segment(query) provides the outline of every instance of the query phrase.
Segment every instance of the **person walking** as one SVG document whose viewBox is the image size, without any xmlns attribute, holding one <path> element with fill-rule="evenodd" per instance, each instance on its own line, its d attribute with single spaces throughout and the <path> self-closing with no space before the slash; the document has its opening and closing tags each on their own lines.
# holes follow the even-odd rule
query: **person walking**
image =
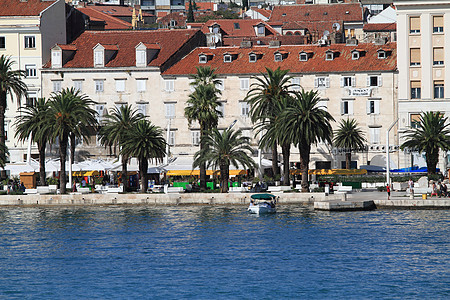
<svg viewBox="0 0 450 300">
<path fill-rule="evenodd" d="M 414 183 L 411 177 L 408 182 L 408 185 L 410 194 L 414 194 L 414 189 L 413 191 L 414 187 Z"/>
<path fill-rule="evenodd" d="M 388 200 L 390 200 L 391 188 L 389 182 L 386 186 L 386 190 L 388 195 Z"/>
</svg>

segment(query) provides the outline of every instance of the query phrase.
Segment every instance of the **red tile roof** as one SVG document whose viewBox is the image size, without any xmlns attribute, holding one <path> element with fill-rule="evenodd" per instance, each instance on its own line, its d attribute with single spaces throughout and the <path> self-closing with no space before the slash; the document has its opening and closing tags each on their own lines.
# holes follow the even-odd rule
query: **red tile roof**
<svg viewBox="0 0 450 300">
<path fill-rule="evenodd" d="M 251 41 L 255 45 L 268 45 L 271 40 L 276 40 L 280 41 L 282 45 L 300 45 L 305 44 L 305 36 L 297 35 L 279 35 L 275 36 L 271 35 L 267 36 L 257 37 L 258 36 L 250 37 L 223 37 L 223 44 L 226 46 L 240 46 L 241 42 L 245 40 Z"/>
<path fill-rule="evenodd" d="M 264 24 L 270 35 L 278 35 L 278 32 L 273 29 L 270 25 L 263 21 L 259 19 L 217 19 L 215 20 L 209 20 L 203 25 L 202 30 L 205 34 L 209 32 L 209 26 L 216 24 L 220 25 L 220 29 L 226 36 L 243 37 L 249 37 L 256 36 L 255 30 L 253 27 L 260 23 Z M 235 28 L 235 23 L 239 24 L 239 28 Z"/>
<path fill-rule="evenodd" d="M 257 12 L 264 16 L 264 17 L 269 18 L 272 12 L 271 10 L 268 10 L 255 7 L 250 7 L 251 10 L 252 8 L 252 10 Z"/>
<path fill-rule="evenodd" d="M 121 17 L 126 16 L 131 17 L 133 12 L 133 7 L 126 6 L 112 5 L 95 5 L 91 6 L 88 6 L 88 8 L 113 16 L 117 17 Z M 142 16 L 153 16 L 152 14 L 142 11 Z M 135 9 L 136 16 L 139 12 L 139 9 Z"/>
<path fill-rule="evenodd" d="M 379 32 L 383 32 L 396 31 L 396 23 L 379 23 L 369 24 L 371 23 L 363 25 L 363 29 L 364 31 Z"/>
<path fill-rule="evenodd" d="M 90 6 L 88 7 L 82 8 L 78 8 L 78 10 L 85 14 L 89 16 L 89 18 L 93 21 L 104 21 L 105 23 L 105 29 L 108 30 L 113 30 L 130 29 L 132 26 L 132 24 L 124 21 L 118 18 L 108 14 L 92 9 L 94 8 Z"/>
<path fill-rule="evenodd" d="M 165 26 L 170 26 L 170 23 L 172 20 L 176 22 L 175 26 L 185 27 L 186 26 L 187 14 L 186 12 L 175 12 L 168 14 L 159 18 L 158 17 L 157 23 L 158 23 Z M 194 17 L 195 19 L 206 16 L 212 16 L 214 12 L 210 11 L 195 11 L 194 13 Z M 191 24 L 198 24 L 197 28 L 201 28 L 202 24 L 203 23 L 188 23 Z M 191 27 L 194 28 L 194 26 Z"/>
<path fill-rule="evenodd" d="M 319 4 L 295 5 L 275 6 L 273 10 L 269 22 L 281 22 L 286 23 L 294 21 L 313 22 L 321 22 L 325 21 L 332 22 L 336 21 L 353 22 L 363 22 L 363 9 L 359 3 L 351 3 L 349 4 L 342 3 L 338 4 Z"/>
<path fill-rule="evenodd" d="M 149 66 L 161 66 L 173 55 L 190 39 L 200 31 L 196 30 L 141 30 L 137 31 L 86 31 L 79 36 L 76 40 L 72 42 L 71 46 L 75 46 L 77 50 L 72 58 L 62 67 L 67 68 L 93 68 L 93 48 L 98 44 L 109 48 L 109 45 L 113 45 L 113 49 L 118 49 L 117 53 L 106 65 L 106 67 L 128 67 L 135 66 L 135 47 L 141 42 L 145 44 L 159 44 L 161 48 L 156 58 L 149 63 Z M 50 67 L 51 63 L 47 63 L 44 67 Z"/>
<path fill-rule="evenodd" d="M 266 46 L 258 46 L 251 48 L 226 47 L 213 49 L 205 48 L 198 48 L 194 50 L 188 55 L 167 70 L 163 72 L 163 75 L 187 75 L 196 73 L 195 66 L 208 65 L 216 69 L 216 74 L 256 74 L 260 72 L 265 72 L 265 67 L 275 69 L 279 67 L 283 69 L 288 69 L 293 73 L 307 73 L 314 74 L 338 72 L 358 72 L 381 71 L 395 71 L 397 67 L 396 62 L 396 43 L 390 43 L 383 46 L 385 48 L 391 49 L 391 54 L 385 59 L 378 59 L 378 55 L 377 51 L 381 47 L 371 43 L 358 45 L 358 48 L 364 49 L 365 55 L 356 60 L 352 59 L 351 51 L 355 48 L 341 44 L 336 44 L 332 45 L 332 49 L 340 53 L 338 56 L 329 62 L 325 60 L 326 51 L 331 48 L 310 45 L 282 46 L 279 48 L 270 48 Z M 205 64 L 200 64 L 198 54 L 206 51 L 214 53 L 214 57 Z M 224 54 L 231 51 L 239 53 L 235 59 L 230 63 L 226 63 L 222 60 Z M 288 56 L 284 58 L 282 62 L 274 62 L 274 53 L 282 51 L 289 52 Z M 258 61 L 253 63 L 249 62 L 249 53 L 257 51 L 264 55 Z M 299 61 L 299 53 L 303 51 L 313 53 L 311 57 L 305 62 Z"/>
<path fill-rule="evenodd" d="M 52 1 L 30 0 L 26 1 L 14 0 L 1 0 L 0 7 L 0 16 L 37 16 L 43 11 L 50 6 L 57 1 Z"/>
<path fill-rule="evenodd" d="M 72 51 L 76 51 L 77 49 L 75 45 L 71 45 L 57 44 L 62 50 Z"/>
</svg>

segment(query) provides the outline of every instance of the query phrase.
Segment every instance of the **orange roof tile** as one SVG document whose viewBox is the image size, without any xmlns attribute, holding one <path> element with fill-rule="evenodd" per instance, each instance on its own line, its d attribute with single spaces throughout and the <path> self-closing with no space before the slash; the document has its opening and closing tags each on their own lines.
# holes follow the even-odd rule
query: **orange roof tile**
<svg viewBox="0 0 450 300">
<path fill-rule="evenodd" d="M 268 10 L 255 7 L 250 7 L 251 10 L 252 8 L 252 10 L 257 12 L 264 16 L 264 17 L 269 18 L 272 12 L 271 10 Z"/>
<path fill-rule="evenodd" d="M 359 3 L 351 3 L 349 4 L 343 3 L 337 4 L 318 4 L 296 5 L 275 6 L 273 10 L 269 22 L 281 22 L 286 23 L 296 21 L 305 21 L 309 22 L 316 21 L 320 22 L 325 21 L 363 22 L 363 9 Z"/>
<path fill-rule="evenodd" d="M 202 26 L 202 30 L 205 34 L 209 32 L 209 28 L 215 24 L 219 25 L 222 32 L 227 36 L 238 36 L 242 37 L 243 36 L 247 37 L 256 36 L 256 33 L 253 27 L 261 23 L 265 25 L 267 30 L 269 31 L 269 35 L 278 35 L 278 32 L 273 29 L 269 24 L 261 20 L 257 19 L 217 19 L 215 20 L 209 20 Z M 234 25 L 238 23 L 238 28 Z"/>
<path fill-rule="evenodd" d="M 195 2 L 198 8 L 198 10 L 209 10 L 214 11 L 214 7 L 215 3 L 211 2 L 201 2 L 197 1 L 199 2 Z M 188 10 L 189 6 L 189 1 L 185 1 L 185 7 L 186 11 Z"/>
<path fill-rule="evenodd" d="M 138 31 L 86 31 L 68 46 L 76 47 L 77 50 L 71 60 L 64 64 L 63 68 L 89 68 L 93 67 L 93 49 L 98 43 L 107 48 L 112 45 L 112 49 L 118 50 L 115 56 L 107 63 L 106 67 L 126 67 L 135 66 L 135 46 L 141 42 L 145 44 L 159 44 L 161 48 L 157 57 L 149 63 L 149 66 L 155 66 L 160 67 L 186 43 L 190 39 L 199 34 L 199 30 L 140 30 Z M 45 67 L 50 67 L 50 63 L 46 63 Z"/>
<path fill-rule="evenodd" d="M 75 45 L 69 45 L 57 44 L 57 46 L 58 46 L 62 49 L 60 50 L 76 51 L 77 49 Z"/>
<path fill-rule="evenodd" d="M 118 18 L 108 14 L 96 10 L 91 6 L 87 7 L 77 9 L 88 16 L 92 20 L 100 21 L 104 21 L 105 23 L 105 29 L 107 30 L 111 30 L 130 29 L 132 26 L 132 24 L 124 21 Z"/>
<path fill-rule="evenodd" d="M 57 1 L 52 1 L 30 0 L 26 1 L 14 0 L 1 0 L 0 7 L 0 16 L 37 16 L 43 11 L 50 6 Z"/>
<path fill-rule="evenodd" d="M 386 31 L 396 31 L 396 23 L 376 23 L 372 24 L 364 24 L 363 29 L 365 31 L 379 32 Z"/>
<path fill-rule="evenodd" d="M 133 12 L 133 7 L 126 6 L 112 5 L 100 5 L 96 4 L 98 5 L 87 6 L 90 8 L 97 11 L 113 16 L 117 17 L 126 16 L 131 17 Z M 142 16 L 152 16 L 154 15 L 143 11 L 142 12 Z M 136 16 L 139 12 L 139 9 L 135 9 Z"/>
<path fill-rule="evenodd" d="M 315 74 L 337 72 L 359 72 L 382 71 L 394 71 L 397 69 L 396 60 L 396 43 L 387 44 L 386 47 L 392 48 L 392 54 L 385 59 L 378 59 L 377 49 L 381 47 L 368 42 L 368 44 L 360 44 L 358 47 L 365 50 L 366 55 L 357 60 L 352 60 L 351 50 L 354 48 L 341 44 L 337 44 L 333 45 L 333 49 L 339 51 L 340 55 L 332 60 L 328 61 L 325 60 L 326 52 L 330 48 L 311 45 L 304 45 L 282 46 L 279 48 L 270 48 L 266 46 L 256 46 L 251 48 L 226 47 L 213 49 L 205 48 L 197 48 L 173 66 L 163 72 L 163 75 L 187 75 L 196 73 L 195 66 L 206 65 L 216 69 L 216 73 L 220 75 L 231 74 L 256 74 L 260 72 L 265 72 L 265 67 L 275 69 L 279 67 L 283 69 L 288 69 L 293 73 L 304 73 Z M 198 59 L 198 53 L 208 51 L 212 52 L 216 55 L 205 64 L 199 64 Z M 236 59 L 231 62 L 225 63 L 222 58 L 224 53 L 233 51 L 239 53 Z M 265 53 L 258 61 L 253 63 L 249 62 L 248 55 L 255 51 Z M 274 54 L 278 51 L 286 51 L 290 54 L 280 62 L 274 61 Z M 299 61 L 298 54 L 303 51 L 306 52 L 313 52 L 307 62 Z"/>
</svg>

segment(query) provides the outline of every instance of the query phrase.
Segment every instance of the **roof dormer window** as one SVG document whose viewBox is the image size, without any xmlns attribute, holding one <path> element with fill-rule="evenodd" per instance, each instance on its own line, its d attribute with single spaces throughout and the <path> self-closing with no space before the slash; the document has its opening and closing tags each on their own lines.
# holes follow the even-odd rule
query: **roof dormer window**
<svg viewBox="0 0 450 300">
<path fill-rule="evenodd" d="M 203 54 L 200 54 L 199 57 L 199 63 L 206 63 L 207 61 L 207 56 Z"/>
<path fill-rule="evenodd" d="M 249 55 L 249 62 L 256 62 L 257 60 L 257 55 L 253 53 L 252 53 L 250 54 Z"/>
<path fill-rule="evenodd" d="M 219 33 L 220 29 L 220 25 L 216 24 L 215 23 L 212 27 L 212 32 L 215 33 Z"/>
<path fill-rule="evenodd" d="M 51 59 L 51 63 L 53 68 L 61 68 L 62 66 L 62 51 L 60 50 L 52 50 L 51 52 L 52 54 Z"/>
<path fill-rule="evenodd" d="M 104 49 L 97 49 L 99 50 L 94 50 L 94 66 L 97 67 L 103 67 L 104 65 Z"/>
<path fill-rule="evenodd" d="M 232 62 L 232 55 L 228 54 L 225 54 L 224 57 L 224 61 L 225 63 L 229 63 Z"/>
<path fill-rule="evenodd" d="M 353 51 L 352 54 L 352 60 L 358 60 L 360 57 L 360 52 L 358 51 Z"/>
<path fill-rule="evenodd" d="M 281 53 L 276 53 L 274 57 L 275 61 L 277 62 L 281 62 L 283 59 L 283 57 Z"/>
<path fill-rule="evenodd" d="M 299 55 L 299 61 L 307 61 L 308 59 L 308 54 L 304 52 L 301 52 Z"/>
<path fill-rule="evenodd" d="M 387 54 L 386 51 L 382 50 L 378 50 L 378 59 L 385 59 L 387 58 Z"/>
<path fill-rule="evenodd" d="M 325 60 L 330 61 L 332 61 L 334 58 L 334 53 L 331 51 L 327 51 L 326 54 Z"/>
</svg>

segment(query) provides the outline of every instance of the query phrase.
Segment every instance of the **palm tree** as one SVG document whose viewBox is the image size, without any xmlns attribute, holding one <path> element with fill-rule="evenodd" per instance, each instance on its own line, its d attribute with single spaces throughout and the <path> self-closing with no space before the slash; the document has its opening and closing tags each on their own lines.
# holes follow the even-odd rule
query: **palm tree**
<svg viewBox="0 0 450 300">
<path fill-rule="evenodd" d="M 282 70 L 278 67 L 275 71 L 266 67 L 267 74 L 261 73 L 261 76 L 257 76 L 251 77 L 257 81 L 252 84 L 250 89 L 245 99 L 250 105 L 250 116 L 253 123 L 262 122 L 268 122 L 270 127 L 274 125 L 274 122 L 277 111 L 275 103 L 277 103 L 291 94 L 289 89 L 292 85 L 290 81 L 292 77 L 287 75 L 290 70 Z M 275 175 L 279 174 L 278 159 L 277 142 L 275 141 L 271 143 L 272 153 L 272 166 L 273 174 Z"/>
<path fill-rule="evenodd" d="M 0 145 L 5 145 L 5 128 L 4 130 L 5 111 L 7 107 L 7 94 L 15 94 L 18 100 L 19 104 L 21 97 L 25 96 L 27 91 L 27 87 L 21 78 L 26 76 L 25 71 L 21 70 L 11 70 L 14 63 L 9 56 L 1 55 L 0 58 Z"/>
<path fill-rule="evenodd" d="M 280 118 L 280 123 L 287 135 L 287 139 L 293 141 L 294 145 L 298 146 L 300 154 L 300 167 L 302 175 L 302 192 L 308 192 L 309 187 L 308 178 L 309 161 L 310 159 L 311 145 L 321 141 L 328 141 L 331 145 L 332 134 L 333 134 L 330 122 L 335 120 L 330 113 L 317 106 L 320 100 L 317 91 L 307 91 L 303 90 L 295 94 L 291 101 L 290 105 L 285 110 Z"/>
<path fill-rule="evenodd" d="M 207 131 L 217 126 L 219 117 L 223 116 L 221 112 L 217 109 L 220 104 L 218 100 L 220 92 L 212 83 L 208 84 L 203 84 L 196 87 L 194 92 L 190 94 L 185 109 L 185 116 L 189 123 L 189 127 L 193 121 L 198 121 L 200 128 L 200 150 L 205 149 L 205 145 L 203 143 L 203 138 L 206 132 Z M 206 189 L 206 164 L 202 163 L 200 166 L 200 186 L 202 189 Z"/>
<path fill-rule="evenodd" d="M 215 86 L 221 83 L 221 80 L 217 78 L 217 74 L 215 74 L 215 69 L 213 69 L 209 66 L 198 66 L 200 67 L 196 67 L 197 72 L 193 76 L 194 81 L 190 83 L 192 86 L 196 87 L 202 85 L 212 84 Z"/>
<path fill-rule="evenodd" d="M 19 141 L 25 141 L 31 137 L 31 141 L 37 144 L 39 154 L 40 172 L 40 185 L 45 185 L 46 178 L 45 163 L 45 153 L 46 145 L 49 140 L 52 133 L 52 129 L 47 122 L 47 116 L 49 109 L 49 104 L 45 98 L 39 98 L 36 103 L 30 106 L 24 106 L 19 108 L 20 114 L 17 116 L 15 121 L 16 131 L 15 135 Z"/>
<path fill-rule="evenodd" d="M 358 124 L 355 119 L 344 119 L 340 122 L 338 130 L 334 131 L 334 136 L 333 143 L 336 148 L 345 148 L 346 164 L 346 169 L 351 169 L 351 152 L 356 150 L 360 150 L 364 148 L 366 140 L 363 132 L 358 126 Z"/>
<path fill-rule="evenodd" d="M 96 103 L 84 95 L 79 94 L 77 90 L 72 89 L 65 89 L 58 93 L 53 94 L 49 102 L 49 109 L 47 117 L 48 126 L 51 126 L 52 133 L 51 138 L 52 142 L 59 140 L 60 146 L 59 150 L 61 167 L 60 174 L 60 187 L 61 193 L 65 193 L 66 189 L 66 185 L 65 166 L 69 136 L 72 134 L 77 138 L 83 139 L 87 143 L 89 143 L 89 137 L 93 128 L 97 128 L 96 111 L 90 107 Z"/>
<path fill-rule="evenodd" d="M 8 150 L 7 146 L 3 144 L 0 144 L 0 167 L 4 167 L 7 161 L 7 157 L 9 153 Z"/>
<path fill-rule="evenodd" d="M 249 138 L 242 136 L 241 130 L 233 131 L 230 127 L 221 133 L 216 127 L 206 134 L 202 139 L 206 147 L 197 152 L 194 157 L 194 167 L 206 162 L 209 168 L 210 165 L 215 169 L 219 168 L 220 174 L 221 192 L 224 193 L 228 192 L 229 168 L 231 164 L 236 168 L 242 167 L 249 168 L 255 167 L 255 164 L 250 155 L 252 151 L 252 149 L 249 143 Z"/>
<path fill-rule="evenodd" d="M 148 184 L 146 177 L 148 167 L 148 161 L 154 159 L 161 162 L 165 154 L 166 142 L 163 137 L 162 129 L 152 124 L 148 121 L 143 119 L 136 122 L 133 128 L 125 133 L 122 143 L 121 155 L 128 157 L 136 157 L 139 162 L 139 169 L 141 180 L 141 192 L 146 193 Z"/>
<path fill-rule="evenodd" d="M 405 142 L 401 145 L 401 149 L 409 148 L 421 152 L 425 152 L 428 174 L 436 174 L 436 166 L 439 160 L 439 150 L 448 151 L 450 148 L 450 130 L 448 129 L 449 123 L 447 123 L 448 118 L 443 116 L 441 112 L 430 112 L 423 112 L 420 116 L 419 124 L 418 128 L 411 129 L 406 131 Z"/>
<path fill-rule="evenodd" d="M 124 105 L 122 106 L 113 108 L 110 114 L 105 116 L 105 121 L 99 132 L 100 141 L 103 145 L 112 147 L 112 146 L 121 148 L 125 140 L 125 135 L 133 129 L 140 120 L 144 119 L 143 115 L 132 109 L 131 105 Z M 127 165 L 129 156 L 126 153 L 122 155 L 122 179 L 124 186 L 124 190 L 126 191 L 128 187 Z"/>
</svg>

